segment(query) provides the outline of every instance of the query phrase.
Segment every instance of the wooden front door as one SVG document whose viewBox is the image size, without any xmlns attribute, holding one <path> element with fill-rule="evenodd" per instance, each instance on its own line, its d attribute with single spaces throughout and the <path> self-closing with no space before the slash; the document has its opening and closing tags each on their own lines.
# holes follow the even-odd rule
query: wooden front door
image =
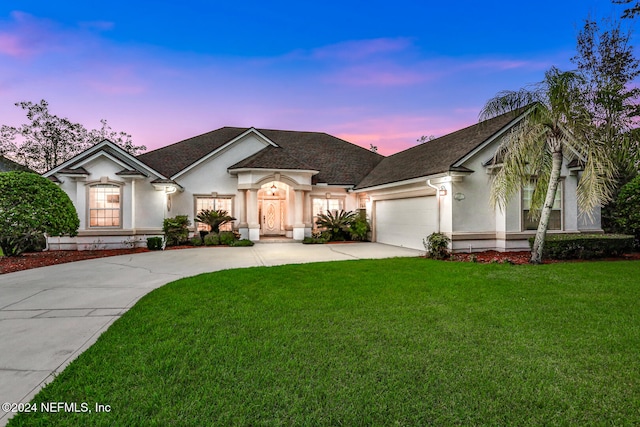
<svg viewBox="0 0 640 427">
<path fill-rule="evenodd" d="M 280 200 L 264 200 L 262 208 L 261 228 L 264 235 L 277 235 L 282 234 L 280 205 Z"/>
</svg>

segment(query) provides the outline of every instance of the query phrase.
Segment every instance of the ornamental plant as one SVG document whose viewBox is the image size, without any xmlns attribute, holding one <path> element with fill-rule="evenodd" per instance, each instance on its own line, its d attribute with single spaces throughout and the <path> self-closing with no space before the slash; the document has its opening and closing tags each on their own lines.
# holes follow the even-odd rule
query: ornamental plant
<svg viewBox="0 0 640 427">
<path fill-rule="evenodd" d="M 206 209 L 198 213 L 194 221 L 209 225 L 211 229 L 211 232 L 218 234 L 220 231 L 220 226 L 237 219 L 231 216 L 230 216 L 226 210 L 210 210 Z"/>
<path fill-rule="evenodd" d="M 441 233 L 432 233 L 425 239 L 423 239 L 423 244 L 427 252 L 427 257 L 430 258 L 440 260 L 447 259 L 450 255 L 449 248 L 450 238 L 445 235 Z"/>
<path fill-rule="evenodd" d="M 178 215 L 174 217 L 164 219 L 163 224 L 163 230 L 165 234 L 165 238 L 168 246 L 178 245 L 188 240 L 190 220 L 189 220 L 187 215 Z"/>
<path fill-rule="evenodd" d="M 351 225 L 357 216 L 356 212 L 340 210 L 335 213 L 335 214 L 328 210 L 326 214 L 319 214 L 315 224 L 320 228 L 324 228 L 329 235 L 329 240 L 334 241 L 342 241 L 347 240 L 350 236 Z"/>
<path fill-rule="evenodd" d="M 5 172 L 0 174 L 0 246 L 5 256 L 18 256 L 28 249 L 39 238 L 45 233 L 53 236 L 66 235 L 75 236 L 79 227 L 79 219 L 75 208 L 67 194 L 51 181 L 34 173 L 26 172 Z"/>
<path fill-rule="evenodd" d="M 367 234 L 371 229 L 369 224 L 364 214 L 358 214 L 350 224 L 349 232 L 352 240 L 361 241 L 367 240 Z"/>
</svg>

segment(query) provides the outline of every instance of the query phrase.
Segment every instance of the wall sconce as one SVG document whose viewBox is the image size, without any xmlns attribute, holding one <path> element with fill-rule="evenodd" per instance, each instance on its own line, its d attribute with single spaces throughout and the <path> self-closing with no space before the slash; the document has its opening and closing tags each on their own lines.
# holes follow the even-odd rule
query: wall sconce
<svg viewBox="0 0 640 427">
<path fill-rule="evenodd" d="M 457 201 L 461 201 L 465 199 L 465 194 L 459 192 L 454 195 L 454 199 Z"/>
<path fill-rule="evenodd" d="M 277 190 L 277 186 L 276 188 L 275 183 L 273 183 L 271 187 L 271 190 L 274 194 Z"/>
<path fill-rule="evenodd" d="M 442 196 L 446 196 L 447 194 L 447 188 L 446 190 L 445 186 L 441 186 L 439 190 L 439 195 Z"/>
</svg>

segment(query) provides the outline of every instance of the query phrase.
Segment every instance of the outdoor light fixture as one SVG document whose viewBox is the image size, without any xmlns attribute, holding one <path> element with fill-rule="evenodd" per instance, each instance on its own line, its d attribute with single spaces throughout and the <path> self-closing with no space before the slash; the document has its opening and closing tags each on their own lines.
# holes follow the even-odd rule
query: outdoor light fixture
<svg viewBox="0 0 640 427">
<path fill-rule="evenodd" d="M 447 195 L 447 191 L 445 187 L 446 186 L 441 186 L 439 190 L 439 195 L 441 196 L 445 196 Z"/>
<path fill-rule="evenodd" d="M 461 201 L 465 199 L 465 194 L 460 192 L 456 193 L 455 192 L 454 199 L 457 201 Z"/>
<path fill-rule="evenodd" d="M 274 194 L 277 190 L 277 186 L 276 188 L 275 184 L 276 183 L 272 184 L 271 189 L 271 190 Z"/>
</svg>

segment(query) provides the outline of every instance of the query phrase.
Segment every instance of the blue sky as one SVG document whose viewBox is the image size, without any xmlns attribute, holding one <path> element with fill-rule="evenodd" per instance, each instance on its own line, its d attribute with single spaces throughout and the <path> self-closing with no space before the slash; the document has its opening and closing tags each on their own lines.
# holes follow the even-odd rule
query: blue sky
<svg viewBox="0 0 640 427">
<path fill-rule="evenodd" d="M 382 154 L 390 154 L 415 144 L 420 135 L 440 136 L 476 122 L 483 103 L 502 89 L 515 89 L 541 80 L 548 67 L 573 68 L 569 60 L 575 53 L 576 35 L 585 18 L 619 17 L 623 7 L 606 0 L 514 2 L 487 1 L 427 2 L 408 1 L 274 2 L 162 1 L 137 2 L 114 0 L 100 4 L 76 1 L 4 0 L 0 5 L 0 124 L 19 125 L 26 120 L 14 102 L 48 100 L 51 112 L 95 129 L 104 117 L 115 130 L 131 133 L 136 143 L 155 148 L 224 126 L 256 127 L 327 132 L 363 146 L 376 145 Z"/>
</svg>

